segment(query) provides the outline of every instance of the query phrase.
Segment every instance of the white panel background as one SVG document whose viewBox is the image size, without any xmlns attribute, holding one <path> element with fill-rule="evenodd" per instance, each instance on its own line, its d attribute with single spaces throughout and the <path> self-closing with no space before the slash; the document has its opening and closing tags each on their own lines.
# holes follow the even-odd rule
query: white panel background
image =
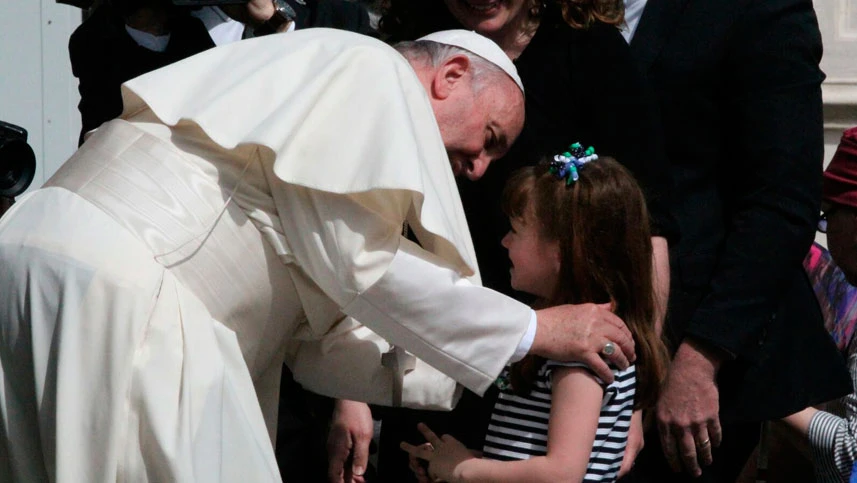
<svg viewBox="0 0 857 483">
<path fill-rule="evenodd" d="M 30 144 L 35 152 L 38 170 L 31 189 L 40 186 L 76 150 L 80 124 L 77 103 L 79 99 L 76 79 L 72 76 L 67 47 L 70 34 L 80 24 L 81 10 L 70 6 L 58 4 L 53 0 L 0 0 L 0 93 L 0 119 L 23 127 L 28 131 Z"/>
</svg>

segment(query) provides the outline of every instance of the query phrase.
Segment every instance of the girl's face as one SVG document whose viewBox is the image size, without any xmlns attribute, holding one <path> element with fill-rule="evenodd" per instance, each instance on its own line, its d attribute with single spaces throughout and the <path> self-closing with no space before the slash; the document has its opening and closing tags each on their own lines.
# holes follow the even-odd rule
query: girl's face
<svg viewBox="0 0 857 483">
<path fill-rule="evenodd" d="M 514 289 L 532 294 L 542 298 L 550 298 L 554 295 L 560 272 L 560 255 L 559 242 L 546 240 L 540 235 L 539 227 L 533 215 L 522 218 L 511 218 L 511 229 L 502 240 L 502 245 L 507 249 L 512 266 L 511 271 L 511 284 Z"/>
<path fill-rule="evenodd" d="M 443 0 L 452 14 L 465 28 L 475 31 L 490 38 L 494 35 L 502 32 L 520 15 L 526 14 L 530 0 Z"/>
</svg>

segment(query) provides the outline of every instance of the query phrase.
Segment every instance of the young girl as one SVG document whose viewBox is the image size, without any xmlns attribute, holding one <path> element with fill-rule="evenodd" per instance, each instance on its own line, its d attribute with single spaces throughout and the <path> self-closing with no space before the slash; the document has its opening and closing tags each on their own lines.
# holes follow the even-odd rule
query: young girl
<svg viewBox="0 0 857 483">
<path fill-rule="evenodd" d="M 448 435 L 438 438 L 426 425 L 419 426 L 429 443 L 418 447 L 402 442 L 402 448 L 413 456 L 428 462 L 430 476 L 449 482 L 489 481 L 494 482 L 523 482 L 614 481 L 621 465 L 633 409 L 653 407 L 667 363 L 667 351 L 654 329 L 655 306 L 652 281 L 652 253 L 648 214 L 641 189 L 627 170 L 611 158 L 598 158 L 591 148 L 584 150 L 577 142 L 565 153 L 555 156 L 553 161 L 521 170 L 509 180 L 504 195 L 504 207 L 513 227 L 502 241 L 512 263 L 511 278 L 513 288 L 536 295 L 539 306 L 591 303 L 610 303 L 632 332 L 638 357 L 636 366 L 614 371 L 615 380 L 607 385 L 583 364 L 557 362 L 529 356 L 507 368 L 496 382 L 501 391 L 493 411 L 482 458 Z"/>
</svg>

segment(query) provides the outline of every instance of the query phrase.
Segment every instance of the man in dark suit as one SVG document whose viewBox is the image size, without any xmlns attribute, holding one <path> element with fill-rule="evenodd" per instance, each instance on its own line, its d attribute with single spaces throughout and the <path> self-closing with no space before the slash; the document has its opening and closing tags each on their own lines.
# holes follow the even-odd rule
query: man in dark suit
<svg viewBox="0 0 857 483">
<path fill-rule="evenodd" d="M 323 27 L 340 29 L 369 35 L 374 34 L 370 21 L 368 9 L 363 4 L 345 0 L 285 0 L 292 6 L 296 13 L 295 23 L 298 30 L 313 27 Z"/>
<path fill-rule="evenodd" d="M 820 312 L 800 263 L 812 242 L 818 214 L 823 150 L 821 84 L 824 77 L 818 66 L 823 49 L 811 0 L 650 0 L 638 18 L 640 3 L 627 0 L 632 52 L 654 86 L 659 100 L 674 184 L 674 212 L 682 237 L 671 249 L 671 294 L 665 333 L 676 352 L 655 413 L 657 425 L 650 433 L 630 480 L 652 482 L 682 481 L 701 475 L 696 481 L 734 481 L 758 440 L 761 421 L 780 418 L 805 407 L 849 393 L 850 384 L 844 363 L 823 327 Z"/>
</svg>

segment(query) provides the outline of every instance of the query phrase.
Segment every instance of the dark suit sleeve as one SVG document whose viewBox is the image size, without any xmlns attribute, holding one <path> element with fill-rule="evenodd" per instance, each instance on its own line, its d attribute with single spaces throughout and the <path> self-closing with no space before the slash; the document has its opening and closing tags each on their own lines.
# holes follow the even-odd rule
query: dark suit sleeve
<svg viewBox="0 0 857 483">
<path fill-rule="evenodd" d="M 728 144 L 728 156 L 720 162 L 718 173 L 726 211 L 727 233 L 710 286 L 710 290 L 691 320 L 686 333 L 705 340 L 734 354 L 740 354 L 757 343 L 764 327 L 772 318 L 778 297 L 794 279 L 795 274 L 813 239 L 820 202 L 820 186 L 823 149 L 823 122 L 820 84 L 824 77 L 818 67 L 821 55 L 821 40 L 811 0 L 744 1 L 745 11 L 737 13 L 739 19 L 728 44 L 723 68 L 722 142 Z"/>
<path fill-rule="evenodd" d="M 310 22 L 312 27 L 325 27 L 346 30 L 367 35 L 374 35 L 375 33 L 372 28 L 368 11 L 364 5 L 344 0 L 322 0 L 310 5 L 316 5 L 313 15 Z"/>
<path fill-rule="evenodd" d="M 76 29 L 69 39 L 69 52 L 73 75 L 78 78 L 79 84 L 80 101 L 78 106 L 81 116 L 82 127 L 78 144 L 83 144 L 83 134 L 98 127 L 102 123 L 119 115 L 122 109 L 122 102 L 119 87 L 109 66 L 111 39 L 105 33 L 110 29 L 108 16 L 103 7 L 96 10 L 94 14 Z"/>
<path fill-rule="evenodd" d="M 598 152 L 614 157 L 633 173 L 644 192 L 651 217 L 653 235 L 666 237 L 672 245 L 678 238 L 678 227 L 670 212 L 670 198 L 672 190 L 672 181 L 664 145 L 664 138 L 657 102 L 648 82 L 640 72 L 623 37 L 615 27 L 604 24 L 596 24 L 587 38 L 589 43 L 583 50 L 586 59 L 574 68 L 583 71 L 592 80 L 583 95 L 593 106 L 586 112 L 577 112 L 573 114 L 589 117 L 591 134 L 595 137 L 592 142 Z"/>
</svg>

